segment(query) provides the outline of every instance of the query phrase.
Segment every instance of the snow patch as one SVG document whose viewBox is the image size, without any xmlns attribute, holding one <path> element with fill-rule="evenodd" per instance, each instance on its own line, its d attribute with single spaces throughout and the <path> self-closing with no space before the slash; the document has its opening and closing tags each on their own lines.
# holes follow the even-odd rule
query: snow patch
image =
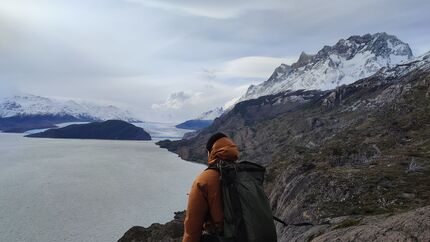
<svg viewBox="0 0 430 242">
<path fill-rule="evenodd" d="M 123 110 L 111 105 L 107 106 L 102 106 L 86 102 L 78 102 L 71 100 L 67 100 L 65 101 L 27 94 L 28 95 L 18 95 L 6 98 L 3 99 L 0 103 L 0 118 L 4 118 L 16 116 L 39 115 L 53 115 L 64 116 L 69 115 L 78 119 L 101 120 L 117 119 L 129 122 L 138 122 L 139 120 L 132 114 L 129 111 Z"/>
</svg>

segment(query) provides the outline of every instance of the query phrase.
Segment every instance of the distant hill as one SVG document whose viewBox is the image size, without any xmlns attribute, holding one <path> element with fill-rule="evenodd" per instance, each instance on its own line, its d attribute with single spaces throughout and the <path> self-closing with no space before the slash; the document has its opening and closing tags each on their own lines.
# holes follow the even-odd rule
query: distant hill
<svg viewBox="0 0 430 242">
<path fill-rule="evenodd" d="M 175 126 L 176 128 L 192 130 L 197 131 L 207 127 L 211 125 L 215 119 L 221 116 L 225 110 L 221 107 L 220 107 L 208 111 L 203 113 L 197 117 L 193 119 L 188 120 Z"/>
<path fill-rule="evenodd" d="M 73 116 L 69 115 L 18 115 L 15 116 L 0 118 L 0 131 L 10 133 L 21 133 L 30 130 L 34 129 L 38 129 L 55 128 L 56 124 L 68 122 L 91 122 L 96 120 L 86 119 L 79 119 Z"/>
<path fill-rule="evenodd" d="M 209 126 L 213 123 L 213 120 L 204 120 L 192 119 L 194 120 L 189 120 L 179 124 L 175 126 L 177 128 L 193 130 L 199 130 L 205 128 Z"/>
<path fill-rule="evenodd" d="M 86 139 L 97 139 L 120 140 L 151 140 L 151 136 L 142 128 L 138 127 L 124 121 L 118 120 L 110 120 L 102 122 L 96 122 L 85 124 L 75 124 L 67 126 L 62 128 L 54 129 L 50 129 L 43 132 L 28 135 L 25 137 L 48 138 L 63 138 Z"/>
<path fill-rule="evenodd" d="M 60 100 L 27 94 L 22 95 L 17 95 L 5 98 L 0 101 L 0 131 L 7 132 L 16 132 L 18 133 L 33 129 L 52 128 L 55 124 L 67 122 L 88 122 L 112 120 L 121 120 L 129 122 L 142 122 L 134 116 L 130 112 L 111 105 L 107 106 L 102 106 L 86 102 L 79 102 L 71 100 Z"/>
</svg>

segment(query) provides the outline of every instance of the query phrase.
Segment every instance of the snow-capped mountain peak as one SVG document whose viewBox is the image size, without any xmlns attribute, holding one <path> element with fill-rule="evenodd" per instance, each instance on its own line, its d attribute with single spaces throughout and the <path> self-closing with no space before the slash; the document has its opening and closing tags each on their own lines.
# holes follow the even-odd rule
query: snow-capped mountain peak
<svg viewBox="0 0 430 242">
<path fill-rule="evenodd" d="M 79 102 L 71 100 L 65 100 L 67 101 L 53 99 L 29 94 L 17 95 L 5 98 L 0 102 L 0 118 L 6 118 L 16 116 L 46 115 L 65 116 L 72 116 L 77 119 L 88 120 L 102 120 L 117 119 L 132 122 L 137 122 L 140 120 L 136 118 L 130 112 L 123 110 L 111 105 L 107 106 L 102 106 L 87 102 Z"/>
<path fill-rule="evenodd" d="M 289 90 L 297 90 L 304 89 L 309 90 L 316 89 L 323 90 L 332 89 L 340 85 L 349 84 L 359 79 L 367 77 L 375 73 L 383 67 L 391 67 L 402 62 L 409 60 L 413 57 L 412 52 L 408 44 L 404 43 L 395 36 L 384 33 L 378 33 L 374 34 L 368 34 L 361 36 L 352 36 L 346 39 L 342 39 L 332 46 L 324 46 L 316 55 L 310 55 L 302 52 L 297 62 L 291 65 L 282 64 L 276 69 L 269 79 L 261 84 L 250 86 L 245 95 L 241 97 L 239 101 L 251 99 L 266 95 L 274 94 Z"/>
</svg>

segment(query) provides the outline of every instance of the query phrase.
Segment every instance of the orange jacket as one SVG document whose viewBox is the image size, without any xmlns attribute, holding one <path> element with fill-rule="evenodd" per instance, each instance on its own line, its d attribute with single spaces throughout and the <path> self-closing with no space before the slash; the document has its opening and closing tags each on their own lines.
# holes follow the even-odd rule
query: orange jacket
<svg viewBox="0 0 430 242">
<path fill-rule="evenodd" d="M 218 170 L 209 169 L 202 172 L 194 181 L 189 196 L 188 203 L 184 225 L 184 231 L 183 242 L 199 242 L 203 230 L 214 232 L 221 232 L 223 227 L 223 221 L 224 217 L 223 213 L 222 196 Z M 213 145 L 208 158 L 208 164 L 215 164 L 219 159 L 227 161 L 233 161 L 238 160 L 239 152 L 236 146 L 232 140 L 226 137 L 224 137 L 217 140 Z"/>
</svg>

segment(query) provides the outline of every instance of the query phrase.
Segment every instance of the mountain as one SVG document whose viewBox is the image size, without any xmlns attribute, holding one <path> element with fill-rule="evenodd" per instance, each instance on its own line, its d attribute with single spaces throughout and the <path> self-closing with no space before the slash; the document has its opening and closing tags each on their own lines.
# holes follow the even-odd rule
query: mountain
<svg viewBox="0 0 430 242">
<path fill-rule="evenodd" d="M 203 120 L 198 119 L 194 120 L 188 120 L 175 126 L 176 128 L 194 130 L 199 130 L 203 128 L 205 128 L 211 125 L 213 121 L 214 120 Z"/>
<path fill-rule="evenodd" d="M 296 63 L 289 65 L 283 64 L 277 68 L 268 80 L 258 85 L 253 85 L 249 87 L 245 95 L 240 98 L 239 101 L 254 99 L 262 96 L 274 94 L 289 90 L 327 90 L 335 88 L 341 85 L 350 84 L 359 79 L 371 76 L 383 67 L 392 67 L 404 61 L 410 60 L 413 56 L 409 45 L 401 41 L 395 36 L 384 33 L 377 33 L 375 34 L 368 34 L 361 36 L 352 36 L 346 39 L 342 39 L 332 46 L 325 46 L 314 55 L 309 55 L 303 52 Z"/>
<path fill-rule="evenodd" d="M 56 124 L 70 122 L 88 122 L 94 120 L 85 120 L 79 119 L 73 116 L 67 115 L 48 115 L 29 115 L 15 116 L 3 118 L 0 118 L 0 131 L 4 132 L 15 133 L 21 133 L 29 130 L 38 129 L 52 128 L 56 127 Z"/>
<path fill-rule="evenodd" d="M 78 102 L 70 100 L 66 101 L 53 99 L 28 94 L 26 95 L 17 95 L 3 99 L 0 103 L 0 130 L 7 132 L 23 132 L 30 129 L 49 128 L 54 127 L 56 123 L 85 121 L 85 122 L 106 120 L 113 119 L 123 120 L 129 122 L 141 122 L 129 112 L 113 106 L 101 106 L 86 102 Z"/>
<path fill-rule="evenodd" d="M 216 118 L 220 117 L 224 112 L 225 111 L 223 107 L 219 107 L 214 109 L 213 109 L 203 113 L 196 118 L 195 120 L 214 120 Z"/>
<path fill-rule="evenodd" d="M 188 140 L 172 141 L 166 140 L 158 142 L 160 146 L 180 155 L 183 159 L 205 163 L 207 155 L 202 148 L 212 133 L 221 131 L 233 138 L 241 152 L 241 159 L 255 162 L 265 165 L 267 169 L 265 188 L 270 200 L 274 214 L 289 223 L 310 223 L 314 226 L 284 226 L 277 223 L 277 230 L 280 241 L 334 241 L 338 240 L 383 241 L 429 241 L 430 221 L 427 216 L 430 201 L 430 51 L 424 55 L 394 66 L 384 67 L 371 76 L 328 90 L 290 90 L 239 102 L 232 110 L 215 120 L 213 124 Z"/>
<path fill-rule="evenodd" d="M 139 122 L 139 119 L 135 118 L 130 112 L 123 110 L 111 105 L 107 106 L 101 106 L 86 102 L 78 102 L 71 100 L 67 100 L 67 101 L 52 99 L 44 97 L 32 95 L 17 95 L 12 97 L 4 98 L 0 104 L 0 118 L 6 118 L 16 116 L 47 115 L 54 115 L 61 116 L 69 115 L 78 119 L 89 120 L 102 120 L 117 119 L 129 122 Z"/>
<path fill-rule="evenodd" d="M 85 139 L 98 139 L 121 140 L 151 140 L 151 136 L 142 128 L 138 127 L 124 121 L 118 120 L 110 120 L 102 122 L 96 122 L 85 124 L 73 124 L 62 128 L 50 129 L 40 133 L 30 134 L 25 137 L 44 138 L 62 138 Z"/>
<path fill-rule="evenodd" d="M 177 128 L 193 130 L 197 131 L 203 128 L 205 128 L 212 124 L 213 120 L 219 117 L 223 114 L 225 110 L 224 111 L 223 107 L 220 107 L 213 109 L 203 113 L 196 118 L 194 119 L 188 120 L 177 125 L 176 126 Z"/>
</svg>

